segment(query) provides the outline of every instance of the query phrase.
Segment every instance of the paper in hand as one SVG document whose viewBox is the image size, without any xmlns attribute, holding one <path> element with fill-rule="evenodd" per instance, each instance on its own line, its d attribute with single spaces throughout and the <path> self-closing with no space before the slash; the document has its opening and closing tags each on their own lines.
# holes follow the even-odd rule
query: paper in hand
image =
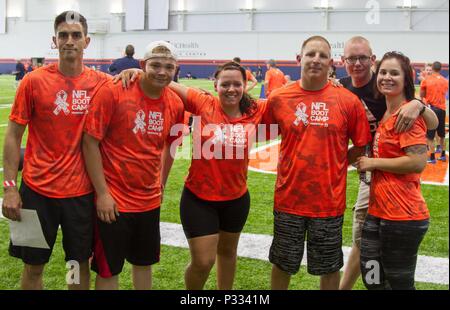
<svg viewBox="0 0 450 310">
<path fill-rule="evenodd" d="M 44 237 L 40 222 L 36 210 L 21 209 L 20 211 L 21 221 L 9 221 L 10 227 L 10 233 L 11 241 L 14 246 L 25 246 L 29 247 L 46 249 L 50 249 L 50 248 Z"/>
</svg>

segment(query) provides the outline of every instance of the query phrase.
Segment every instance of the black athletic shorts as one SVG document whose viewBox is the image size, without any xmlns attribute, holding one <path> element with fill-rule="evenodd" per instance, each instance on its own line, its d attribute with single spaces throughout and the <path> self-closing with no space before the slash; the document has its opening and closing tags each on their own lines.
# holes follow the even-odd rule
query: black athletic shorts
<svg viewBox="0 0 450 310">
<path fill-rule="evenodd" d="M 108 278 L 120 274 L 123 268 L 125 259 L 133 265 L 140 266 L 149 266 L 159 262 L 160 256 L 160 208 L 145 212 L 133 213 L 126 213 L 120 212 L 115 222 L 109 224 L 102 221 L 97 217 L 95 222 L 94 253 L 94 257 L 92 261 L 92 269 L 103 278 Z"/>
<path fill-rule="evenodd" d="M 9 254 L 14 257 L 21 258 L 24 263 L 31 265 L 42 265 L 49 261 L 57 236 L 59 226 L 61 226 L 63 236 L 62 241 L 66 261 L 73 260 L 82 263 L 88 260 L 92 255 L 93 233 L 94 197 L 93 193 L 77 197 L 65 198 L 50 198 L 42 195 L 34 191 L 22 180 L 19 192 L 23 203 L 22 208 L 30 210 L 36 210 L 40 221 L 44 236 L 50 249 L 45 249 L 17 246 L 13 246 L 10 241 Z"/>
<path fill-rule="evenodd" d="M 184 187 L 180 203 L 180 216 L 184 231 L 187 239 L 203 236 L 215 234 L 221 231 L 233 233 L 237 233 L 241 232 L 245 224 L 249 212 L 250 204 L 250 196 L 248 191 L 241 197 L 233 200 L 225 201 L 208 201 L 201 199 L 191 192 L 188 188 Z"/>
<path fill-rule="evenodd" d="M 433 140 L 437 131 L 437 135 L 442 138 L 445 137 L 445 123 L 446 111 L 435 107 L 431 105 L 431 108 L 435 113 L 439 121 L 438 126 L 435 130 L 428 130 L 427 132 L 427 136 L 428 140 Z"/>
</svg>

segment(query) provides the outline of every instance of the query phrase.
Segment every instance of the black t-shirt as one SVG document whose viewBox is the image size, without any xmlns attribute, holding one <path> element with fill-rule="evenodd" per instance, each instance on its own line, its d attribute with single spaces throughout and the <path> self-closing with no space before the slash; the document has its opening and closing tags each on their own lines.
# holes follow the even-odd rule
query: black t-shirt
<svg viewBox="0 0 450 310">
<path fill-rule="evenodd" d="M 360 88 L 357 88 L 352 85 L 351 77 L 350 76 L 340 79 L 340 83 L 347 89 L 359 97 L 365 106 L 367 116 L 370 126 L 370 130 L 373 137 L 377 129 L 378 125 L 386 111 L 386 102 L 384 97 L 380 99 L 376 99 L 374 95 L 374 89 L 376 81 L 375 75 L 373 75 L 369 83 L 364 86 Z"/>
</svg>

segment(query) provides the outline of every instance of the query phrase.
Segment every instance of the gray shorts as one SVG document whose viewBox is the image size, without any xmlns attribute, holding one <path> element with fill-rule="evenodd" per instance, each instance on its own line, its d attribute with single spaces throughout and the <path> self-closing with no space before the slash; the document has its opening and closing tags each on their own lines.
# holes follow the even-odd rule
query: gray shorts
<svg viewBox="0 0 450 310">
<path fill-rule="evenodd" d="M 361 235 L 362 229 L 368 209 L 370 194 L 370 186 L 363 182 L 359 182 L 359 188 L 357 200 L 353 208 L 353 217 L 352 236 L 353 244 L 360 248 L 361 240 Z"/>
<path fill-rule="evenodd" d="M 299 271 L 304 252 L 305 240 L 305 236 L 307 243 L 307 268 L 309 274 L 316 275 L 324 275 L 333 273 L 340 270 L 343 265 L 342 236 L 343 216 L 323 218 L 315 218 L 305 217 L 274 211 L 274 236 L 269 255 L 269 261 L 288 274 L 293 275 Z"/>
</svg>

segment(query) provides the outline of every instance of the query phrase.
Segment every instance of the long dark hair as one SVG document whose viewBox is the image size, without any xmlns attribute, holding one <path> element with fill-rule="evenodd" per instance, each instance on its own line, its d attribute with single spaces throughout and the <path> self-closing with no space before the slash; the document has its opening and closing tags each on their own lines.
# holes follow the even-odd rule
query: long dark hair
<svg viewBox="0 0 450 310">
<path fill-rule="evenodd" d="M 415 89 L 413 80 L 411 63 L 409 58 L 400 52 L 393 51 L 385 53 L 377 67 L 375 75 L 378 76 L 381 66 L 384 61 L 392 58 L 397 59 L 400 64 L 402 70 L 404 74 L 404 94 L 407 101 L 412 101 L 415 97 Z M 378 90 L 377 83 L 373 86 L 375 87 L 374 91 L 375 91 L 376 98 L 382 98 L 385 96 Z"/>
<path fill-rule="evenodd" d="M 256 101 L 244 90 L 243 96 L 242 97 L 239 103 L 239 108 L 241 113 L 244 114 L 251 114 L 256 108 Z M 244 68 L 237 63 L 235 62 L 228 62 L 224 64 L 220 66 L 219 66 L 214 74 L 214 78 L 217 80 L 220 73 L 224 71 L 233 70 L 239 71 L 241 73 L 244 83 L 246 80 L 246 72 Z"/>
</svg>

